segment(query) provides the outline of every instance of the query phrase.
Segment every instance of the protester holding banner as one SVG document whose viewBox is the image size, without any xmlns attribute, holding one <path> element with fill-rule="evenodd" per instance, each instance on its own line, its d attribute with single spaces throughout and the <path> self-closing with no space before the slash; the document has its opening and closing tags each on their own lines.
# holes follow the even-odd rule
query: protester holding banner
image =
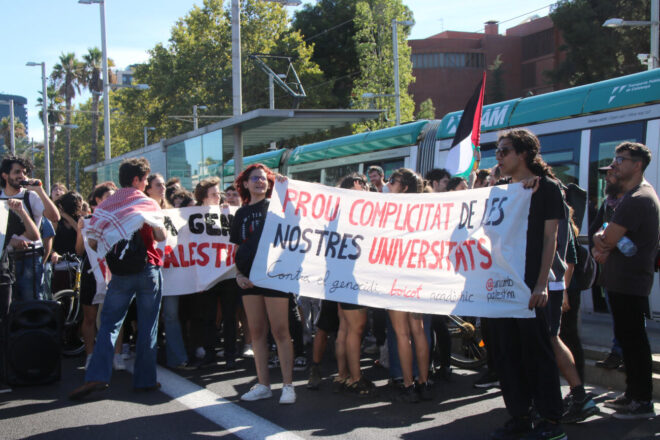
<svg viewBox="0 0 660 440">
<path fill-rule="evenodd" d="M 268 352 L 267 341 L 268 323 L 276 343 L 283 379 L 283 385 L 280 404 L 292 404 L 297 400 L 292 382 L 293 360 L 293 346 L 289 331 L 288 314 L 289 294 L 275 290 L 254 286 L 249 277 L 263 228 L 276 175 L 267 167 L 262 164 L 254 164 L 247 167 L 238 177 L 235 184 L 244 204 L 236 213 L 231 226 L 230 241 L 239 246 L 236 252 L 237 282 L 242 291 L 241 293 L 252 338 L 258 382 L 250 391 L 241 396 L 241 400 L 252 401 L 272 397 L 268 368 Z"/>
<path fill-rule="evenodd" d="M 543 309 L 548 301 L 548 277 L 555 252 L 558 223 L 564 216 L 564 205 L 561 192 L 550 168 L 541 158 L 539 140 L 526 129 L 514 129 L 500 135 L 496 151 L 496 157 L 504 175 L 511 177 L 513 182 L 527 181 L 535 184 L 529 211 L 525 260 L 525 283 L 532 290 L 528 308 L 536 310 L 535 318 L 500 318 L 492 320 L 495 333 L 498 339 L 498 370 L 505 405 L 512 419 L 493 433 L 492 439 L 507 439 L 524 437 L 554 439 L 558 440 L 567 438 L 559 423 L 563 412 L 558 370 L 551 344 L 547 319 Z M 534 423 L 529 412 L 533 406 L 541 417 L 539 423 Z"/>
<path fill-rule="evenodd" d="M 162 288 L 162 277 L 161 273 L 162 259 L 156 248 L 156 242 L 166 240 L 162 211 L 156 202 L 144 195 L 150 169 L 148 161 L 143 158 L 123 160 L 119 170 L 119 180 L 122 188 L 99 205 L 90 222 L 86 233 L 91 248 L 105 257 L 112 274 L 104 302 L 96 344 L 85 378 L 85 384 L 68 395 L 72 399 L 79 399 L 93 392 L 106 389 L 112 372 L 113 347 L 131 301 L 136 298 L 139 318 L 133 384 L 135 390 L 147 391 L 159 388 L 156 378 L 156 340 Z"/>
<path fill-rule="evenodd" d="M 418 402 L 420 397 L 424 400 L 431 400 L 433 396 L 431 385 L 428 381 L 429 367 L 429 346 L 424 327 L 422 314 L 389 309 L 389 316 L 396 335 L 398 353 L 403 375 L 402 400 L 410 402 Z M 388 185 L 390 192 L 395 193 L 422 193 L 422 179 L 410 169 L 400 168 L 392 173 Z M 413 340 L 419 374 L 417 385 L 413 380 L 413 351 L 411 341 L 411 335 Z"/>
</svg>

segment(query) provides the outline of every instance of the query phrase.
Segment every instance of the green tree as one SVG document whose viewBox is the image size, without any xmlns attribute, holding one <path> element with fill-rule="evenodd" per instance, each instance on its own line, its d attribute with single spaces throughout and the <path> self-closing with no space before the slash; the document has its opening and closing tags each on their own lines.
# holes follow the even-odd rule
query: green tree
<svg viewBox="0 0 660 440">
<path fill-rule="evenodd" d="M 430 120 L 435 119 L 436 115 L 436 110 L 433 103 L 432 99 L 429 98 L 420 103 L 420 108 L 415 119 L 420 120 L 425 120 L 423 119 Z"/>
<path fill-rule="evenodd" d="M 559 0 L 551 16 L 554 23 L 561 32 L 565 42 L 566 58 L 556 70 L 547 72 L 547 75 L 553 82 L 569 86 L 581 85 L 641 71 L 645 69 L 635 56 L 641 52 L 649 53 L 649 27 L 639 27 L 605 28 L 601 25 L 609 18 L 618 17 L 628 20 L 649 20 L 650 12 L 650 0 Z"/>
<path fill-rule="evenodd" d="M 371 104 L 362 97 L 364 93 L 387 94 L 394 94 L 393 71 L 392 19 L 397 21 L 412 20 L 412 12 L 399 0 L 361 0 L 356 3 L 356 12 L 355 21 L 356 33 L 355 40 L 361 74 L 355 81 L 352 97 L 354 106 L 358 108 L 366 108 Z M 398 34 L 399 75 L 401 122 L 413 121 L 414 103 L 408 92 L 408 87 L 414 80 L 412 74 L 411 49 L 406 43 L 411 29 L 407 26 L 399 25 Z M 393 125 L 395 118 L 395 98 L 377 98 L 375 102 L 377 108 L 387 108 L 387 115 L 384 121 L 371 121 L 358 125 L 357 130 L 376 129 Z"/>
<path fill-rule="evenodd" d="M 55 82 L 59 94 L 64 97 L 65 107 L 65 124 L 71 124 L 72 116 L 72 102 L 76 95 L 76 92 L 80 93 L 81 86 L 84 86 L 84 71 L 83 64 L 76 58 L 75 53 L 71 52 L 66 54 L 61 54 L 59 63 L 54 66 L 51 77 Z M 70 164 L 71 128 L 66 126 L 65 131 L 66 136 L 65 151 L 66 185 L 70 187 Z"/>
<path fill-rule="evenodd" d="M 296 12 L 292 27 L 300 32 L 304 36 L 306 43 L 313 44 L 314 50 L 311 60 L 318 64 L 324 75 L 324 80 L 330 84 L 333 92 L 321 97 L 323 107 L 330 108 L 348 108 L 351 103 L 351 94 L 355 78 L 359 75 L 359 62 L 354 41 L 355 33 L 354 21 L 356 6 L 355 0 L 320 0 L 313 4 L 307 2 L 302 9 Z"/>
<path fill-rule="evenodd" d="M 5 151 L 9 151 L 11 143 L 11 122 L 9 117 L 3 117 L 0 121 L 0 136 L 3 139 L 4 143 L 3 147 Z M 16 152 L 20 149 L 19 145 L 24 139 L 26 135 L 25 125 L 16 117 L 14 120 L 14 136 Z"/>
<path fill-rule="evenodd" d="M 117 155 L 122 148 L 135 148 L 142 144 L 142 131 L 144 126 L 156 127 L 155 137 L 172 137 L 192 129 L 192 123 L 169 118 L 175 115 L 190 115 L 193 105 L 207 104 L 206 115 L 232 115 L 232 89 L 230 9 L 223 7 L 222 0 L 205 0 L 202 6 L 196 6 L 173 26 L 168 44 L 158 44 L 150 52 L 149 62 L 136 66 L 134 77 L 137 82 L 151 85 L 149 91 L 121 90 L 113 94 L 117 107 L 125 114 L 117 138 L 113 129 L 113 151 Z M 247 58 L 255 53 L 293 56 L 295 68 L 306 90 L 311 90 L 301 107 L 317 107 L 324 92 L 323 75 L 317 65 L 311 61 L 312 47 L 305 44 L 299 32 L 289 27 L 286 12 L 281 5 L 257 0 L 242 0 L 241 7 L 243 111 L 268 107 L 268 77 Z M 291 107 L 279 91 L 276 100 L 277 106 Z M 207 120 L 201 119 L 200 126 Z"/>
<path fill-rule="evenodd" d="M 63 99 L 59 94 L 52 79 L 50 79 L 47 88 L 47 109 L 49 145 L 50 153 L 50 163 L 54 162 L 55 146 L 55 124 L 62 124 L 64 113 L 62 106 Z M 39 97 L 37 100 L 37 106 L 41 108 L 39 112 L 40 120 L 43 120 L 43 97 Z"/>
</svg>

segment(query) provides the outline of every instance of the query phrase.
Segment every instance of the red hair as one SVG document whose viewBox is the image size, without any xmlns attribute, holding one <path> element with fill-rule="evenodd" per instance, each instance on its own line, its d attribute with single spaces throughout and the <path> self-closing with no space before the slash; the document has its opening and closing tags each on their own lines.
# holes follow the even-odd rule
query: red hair
<svg viewBox="0 0 660 440">
<path fill-rule="evenodd" d="M 256 163 L 248 166 L 245 170 L 242 171 L 236 179 L 234 185 L 240 196 L 243 204 L 247 204 L 251 201 L 251 196 L 248 189 L 242 183 L 247 182 L 252 171 L 256 169 L 260 169 L 264 171 L 269 185 L 266 194 L 266 198 L 270 198 L 273 190 L 275 179 L 275 173 L 266 166 L 260 163 Z"/>
</svg>

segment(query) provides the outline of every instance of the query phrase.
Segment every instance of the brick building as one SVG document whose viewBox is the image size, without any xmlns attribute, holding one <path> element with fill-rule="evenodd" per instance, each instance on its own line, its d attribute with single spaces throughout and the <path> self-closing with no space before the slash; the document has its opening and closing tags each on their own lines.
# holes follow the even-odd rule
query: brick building
<svg viewBox="0 0 660 440">
<path fill-rule="evenodd" d="M 413 74 L 417 80 L 410 86 L 409 91 L 413 96 L 417 112 L 420 103 L 431 97 L 436 110 L 436 117 L 440 118 L 449 112 L 462 109 L 479 81 L 483 71 L 493 64 L 500 54 L 502 62 L 503 100 L 534 94 L 541 94 L 562 88 L 550 83 L 544 76 L 542 72 L 556 68 L 563 59 L 563 53 L 559 51 L 562 41 L 559 33 L 549 16 L 530 19 L 507 30 L 505 35 L 499 34 L 498 23 L 493 21 L 486 23 L 484 33 L 446 31 L 424 39 L 408 41 L 412 51 Z M 495 102 L 492 98 L 492 74 L 489 70 L 487 79 L 486 102 Z"/>
</svg>

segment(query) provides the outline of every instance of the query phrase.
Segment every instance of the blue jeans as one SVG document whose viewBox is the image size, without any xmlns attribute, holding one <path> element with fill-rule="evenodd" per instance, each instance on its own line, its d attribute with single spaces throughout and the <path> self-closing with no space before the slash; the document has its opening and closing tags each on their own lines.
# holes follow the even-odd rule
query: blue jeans
<svg viewBox="0 0 660 440">
<path fill-rule="evenodd" d="M 26 256 L 21 259 L 15 260 L 15 265 L 16 281 L 13 293 L 13 299 L 17 301 L 40 300 L 44 300 L 43 287 L 43 264 L 41 255 L 34 255 L 34 259 L 32 256 Z"/>
<path fill-rule="evenodd" d="M 134 275 L 112 275 L 108 288 L 101 314 L 101 321 L 93 354 L 85 376 L 85 382 L 98 381 L 108 383 L 111 376 L 115 342 L 131 301 L 135 296 L 138 316 L 138 334 L 136 348 L 136 356 L 133 377 L 133 387 L 138 388 L 147 388 L 156 386 L 157 333 L 162 287 L 162 276 L 160 268 L 152 265 L 147 265 L 142 272 Z"/>
<path fill-rule="evenodd" d="M 165 296 L 162 301 L 163 315 L 166 337 L 166 362 L 168 367 L 175 367 L 184 363 L 188 360 L 183 339 L 179 314 L 179 304 L 180 296 Z"/>
</svg>

